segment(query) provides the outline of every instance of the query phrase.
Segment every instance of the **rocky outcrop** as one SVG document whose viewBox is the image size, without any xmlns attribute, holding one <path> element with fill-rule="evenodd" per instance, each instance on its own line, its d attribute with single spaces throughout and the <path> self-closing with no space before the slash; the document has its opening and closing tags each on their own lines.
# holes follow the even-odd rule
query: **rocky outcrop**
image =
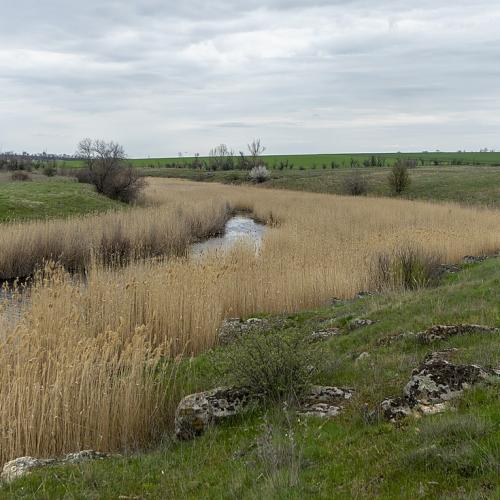
<svg viewBox="0 0 500 500">
<path fill-rule="evenodd" d="M 489 257 L 484 255 L 482 256 L 472 256 L 468 255 L 463 258 L 463 262 L 466 264 L 474 264 L 483 262 L 489 258 Z"/>
<path fill-rule="evenodd" d="M 354 330 L 368 326 L 370 326 L 376 323 L 376 321 L 368 319 L 356 318 L 349 323 L 349 326 L 350 330 Z"/>
<path fill-rule="evenodd" d="M 301 402 L 298 413 L 303 416 L 310 416 L 322 418 L 332 418 L 336 416 L 343 410 L 345 403 L 351 399 L 353 395 L 353 391 L 349 389 L 326 386 L 313 386 Z"/>
<path fill-rule="evenodd" d="M 252 332 L 265 330 L 271 326 L 269 320 L 258 318 L 251 318 L 246 320 L 246 321 L 239 318 L 225 319 L 217 333 L 219 344 L 224 345 L 230 344 L 242 336 Z"/>
<path fill-rule="evenodd" d="M 379 346 L 387 346 L 391 345 L 396 342 L 397 342 L 406 338 L 414 337 L 418 335 L 413 332 L 403 332 L 405 333 L 394 334 L 378 339 L 376 343 Z"/>
<path fill-rule="evenodd" d="M 180 440 L 189 440 L 204 433 L 211 425 L 216 425 L 230 417 L 243 413 L 252 401 L 250 394 L 247 389 L 231 387 L 232 388 L 220 388 L 190 395 L 184 398 L 177 407 L 175 419 L 175 435 Z M 298 406 L 298 413 L 304 416 L 334 417 L 342 410 L 346 402 L 351 399 L 353 390 L 326 386 L 312 386 L 300 402 Z"/>
<path fill-rule="evenodd" d="M 0 481 L 9 482 L 15 479 L 23 476 L 35 469 L 49 466 L 60 465 L 77 464 L 92 460 L 104 459 L 110 456 L 108 454 L 90 450 L 87 450 L 73 453 L 71 453 L 59 459 L 39 459 L 28 456 L 18 458 L 10 461 L 4 465 L 2 472 L 0 475 Z"/>
<path fill-rule="evenodd" d="M 324 330 L 315 331 L 311 334 L 310 339 L 313 342 L 325 341 L 335 336 L 341 335 L 341 332 L 339 328 L 331 327 L 333 328 L 322 329 Z"/>
<path fill-rule="evenodd" d="M 388 420 L 394 421 L 409 415 L 437 413 L 445 410 L 449 401 L 458 395 L 464 390 L 491 375 L 496 375 L 495 371 L 485 369 L 475 365 L 457 365 L 451 363 L 446 359 L 455 349 L 447 350 L 433 353 L 427 356 L 419 367 L 414 370 L 411 378 L 404 388 L 402 397 L 384 400 L 380 405 L 382 413 Z"/>
<path fill-rule="evenodd" d="M 228 418 L 243 412 L 251 400 L 248 390 L 241 388 L 230 387 L 232 388 L 217 388 L 212 390 L 190 395 L 183 398 L 177 408 L 175 418 L 175 433 L 177 438 L 181 440 L 187 440 L 204 433 L 208 427 Z"/>
<path fill-rule="evenodd" d="M 426 344 L 441 340 L 445 340 L 453 336 L 473 334 L 481 334 L 500 333 L 500 329 L 486 326 L 471 324 L 460 324 L 458 325 L 436 325 L 431 327 L 424 331 L 418 333 L 417 337 L 419 341 Z"/>
<path fill-rule="evenodd" d="M 441 274 L 447 273 L 450 274 L 455 274 L 461 271 L 461 269 L 459 266 L 452 264 L 442 264 L 439 266 L 439 270 Z"/>
</svg>

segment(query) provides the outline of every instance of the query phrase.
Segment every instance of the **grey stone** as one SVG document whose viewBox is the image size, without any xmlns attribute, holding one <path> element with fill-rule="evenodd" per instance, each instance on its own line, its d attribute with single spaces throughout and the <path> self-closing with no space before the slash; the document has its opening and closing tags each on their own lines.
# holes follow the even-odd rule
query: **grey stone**
<svg viewBox="0 0 500 500">
<path fill-rule="evenodd" d="M 175 420 L 175 433 L 177 438 L 181 440 L 187 440 L 204 433 L 208 427 L 228 418 L 241 413 L 251 401 L 248 390 L 241 388 L 229 387 L 231 388 L 217 388 L 212 390 L 194 394 L 185 397 L 179 404 L 176 411 Z"/>
<path fill-rule="evenodd" d="M 351 399 L 354 392 L 350 389 L 327 386 L 312 386 L 308 392 L 303 398 L 299 406 L 298 414 L 304 416 L 312 416 L 322 418 L 332 418 L 336 416 L 343 410 L 345 403 Z"/>
<path fill-rule="evenodd" d="M 356 318 L 350 322 L 349 327 L 352 330 L 358 329 L 363 327 L 370 326 L 376 323 L 376 321 L 368 319 Z"/>
<path fill-rule="evenodd" d="M 479 263 L 483 262 L 488 259 L 488 256 L 472 256 L 468 255 L 463 258 L 463 262 L 466 264 L 472 264 Z"/>
<path fill-rule="evenodd" d="M 329 328 L 327 329 L 321 330 L 313 332 L 310 337 L 311 341 L 315 342 L 320 341 L 324 341 L 330 339 L 331 337 L 341 335 L 341 332 L 339 328 Z"/>
<path fill-rule="evenodd" d="M 417 336 L 418 340 L 423 343 L 429 343 L 440 340 L 445 340 L 453 336 L 473 334 L 481 334 L 500 333 L 500 329 L 498 328 L 472 324 L 459 324 L 457 325 L 435 325 L 424 331 L 418 333 Z"/>
<path fill-rule="evenodd" d="M 459 365 L 450 363 L 446 358 L 457 349 L 448 349 L 446 350 L 432 353 L 427 356 L 419 367 L 415 369 L 409 381 L 404 388 L 402 397 L 384 400 L 380 405 L 382 413 L 389 420 L 394 421 L 409 415 L 425 415 L 442 412 L 446 409 L 450 400 L 459 395 L 466 389 L 490 376 L 495 374 L 495 370 L 487 370 L 476 365 Z"/>
<path fill-rule="evenodd" d="M 370 357 L 370 353 L 368 352 L 363 352 L 356 358 L 356 362 L 360 362 Z"/>
<path fill-rule="evenodd" d="M 270 326 L 269 320 L 258 318 L 250 318 L 245 321 L 239 318 L 225 319 L 218 331 L 218 338 L 219 344 L 224 345 L 230 344 L 245 334 L 255 331 L 264 330 Z"/>
<path fill-rule="evenodd" d="M 456 265 L 452 264 L 443 264 L 439 266 L 441 273 L 444 273 L 455 274 L 461 271 L 460 267 Z"/>
<path fill-rule="evenodd" d="M 79 451 L 81 452 L 70 453 L 63 457 L 56 459 L 52 458 L 46 459 L 40 459 L 28 456 L 17 458 L 6 463 L 0 475 L 0 481 L 9 482 L 15 479 L 23 476 L 36 469 L 53 465 L 80 464 L 87 461 L 106 458 L 110 456 L 109 454 L 97 452 L 92 450 Z"/>
</svg>

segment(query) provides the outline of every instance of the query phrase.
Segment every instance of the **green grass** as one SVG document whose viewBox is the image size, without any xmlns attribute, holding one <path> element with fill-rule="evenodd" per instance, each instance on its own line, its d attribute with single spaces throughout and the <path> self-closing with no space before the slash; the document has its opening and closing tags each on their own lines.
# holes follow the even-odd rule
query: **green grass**
<svg viewBox="0 0 500 500">
<path fill-rule="evenodd" d="M 0 498 L 314 498 L 498 498 L 500 494 L 498 477 L 500 458 L 500 385 L 494 379 L 467 391 L 454 404 L 454 411 L 417 420 L 410 418 L 397 426 L 365 416 L 385 397 L 399 395 L 412 370 L 430 350 L 455 347 L 454 362 L 473 362 L 486 366 L 500 366 L 500 335 L 478 335 L 454 338 L 426 347 L 410 336 L 389 344 L 383 342 L 388 336 L 407 331 L 418 331 L 433 324 L 467 322 L 500 326 L 500 259 L 493 259 L 482 264 L 465 267 L 459 274 L 449 276 L 438 288 L 368 298 L 290 315 L 282 328 L 271 333 L 279 335 L 295 332 L 307 333 L 326 326 L 345 327 L 352 318 L 363 317 L 377 320 L 376 324 L 332 339 L 322 345 L 328 361 L 317 382 L 355 388 L 355 398 L 343 415 L 332 421 L 299 418 L 290 411 L 287 416 L 280 407 L 259 410 L 237 418 L 191 442 L 178 444 L 167 437 L 152 450 L 84 465 L 41 470 L 0 489 Z M 208 388 L 219 382 L 213 363 L 219 351 L 215 350 L 191 362 L 195 375 L 186 391 Z M 357 355 L 366 351 L 371 355 L 362 362 L 356 362 Z"/>
<path fill-rule="evenodd" d="M 342 168 L 351 167 L 353 163 L 357 166 L 364 166 L 364 162 L 369 162 L 373 159 L 384 159 L 387 166 L 391 165 L 399 158 L 416 159 L 420 165 L 432 165 L 436 164 L 445 165 L 455 164 L 460 165 L 500 165 L 500 152 L 488 153 L 482 153 L 472 152 L 468 153 L 456 152 L 416 152 L 414 153 L 374 153 L 352 154 L 313 154 L 291 155 L 265 155 L 263 159 L 269 168 L 277 167 L 282 162 L 288 161 L 296 169 L 302 168 L 313 169 L 331 168 L 333 162 L 336 168 Z M 134 166 L 142 168 L 154 168 L 178 166 L 189 166 L 195 158 L 189 157 L 165 157 L 163 158 L 133 158 L 129 160 Z M 81 161 L 60 161 L 59 166 L 71 168 L 83 166 Z M 199 161 L 206 161 L 209 157 L 200 157 Z"/>
<path fill-rule="evenodd" d="M 17 221 L 73 216 L 88 213 L 105 211 L 122 207 L 121 203 L 109 199 L 96 193 L 92 186 L 78 183 L 73 180 L 59 177 L 51 178 L 33 175 L 33 182 L 11 182 L 0 178 L 0 222 Z"/>
</svg>

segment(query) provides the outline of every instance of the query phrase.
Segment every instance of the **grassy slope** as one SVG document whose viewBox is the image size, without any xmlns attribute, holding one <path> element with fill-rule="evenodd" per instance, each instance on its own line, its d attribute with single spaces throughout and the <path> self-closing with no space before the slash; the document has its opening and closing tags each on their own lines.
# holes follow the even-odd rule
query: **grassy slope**
<svg viewBox="0 0 500 500">
<path fill-rule="evenodd" d="M 412 181 L 406 196 L 413 199 L 452 201 L 470 204 L 479 204 L 500 207 L 500 167 L 461 166 L 420 167 L 412 169 L 410 173 Z M 264 187 L 339 194 L 344 194 L 344 179 L 353 173 L 351 169 L 320 169 L 316 170 L 272 170 L 270 180 L 260 186 Z M 143 169 L 146 175 L 182 178 L 192 180 L 237 183 L 248 182 L 247 172 L 238 171 L 216 172 L 197 171 L 191 169 Z M 359 170 L 367 180 L 369 194 L 376 196 L 391 196 L 387 181 L 389 168 L 363 168 Z"/>
<path fill-rule="evenodd" d="M 102 211 L 119 208 L 121 204 L 96 193 L 90 185 L 81 184 L 65 178 L 44 178 L 28 182 L 0 182 L 0 222 L 4 222 L 16 220 L 40 219 L 56 217 L 63 217 L 86 213 Z"/>
<path fill-rule="evenodd" d="M 282 410 L 259 411 L 234 420 L 190 443 L 177 444 L 167 440 L 154 451 L 90 464 L 39 471 L 0 490 L 1 498 L 172 498 L 364 498 L 371 497 L 396 498 L 499 498 L 498 471 L 500 456 L 500 393 L 498 384 L 492 381 L 469 391 L 455 403 L 456 411 L 419 420 L 409 419 L 399 427 L 379 421 L 368 423 L 362 418 L 365 403 L 370 410 L 384 397 L 398 395 L 415 367 L 428 351 L 451 347 L 459 348 L 454 360 L 493 366 L 500 364 L 500 336 L 476 335 L 443 341 L 431 347 L 421 345 L 411 338 L 380 346 L 378 340 L 395 333 L 419 330 L 435 323 L 472 322 L 500 326 L 500 305 L 497 298 L 500 285 L 500 259 L 493 259 L 482 264 L 465 267 L 461 273 L 449 277 L 439 288 L 364 299 L 310 312 L 302 312 L 288 318 L 287 328 L 308 332 L 327 325 L 343 326 L 351 317 L 368 317 L 379 321 L 375 325 L 333 338 L 322 346 L 331 362 L 318 382 L 350 386 L 356 390 L 356 398 L 341 418 L 327 422 L 290 416 L 290 424 L 284 423 Z M 197 388 L 209 388 L 215 383 L 211 369 L 214 353 L 196 359 Z M 272 446 L 257 444 L 265 426 L 271 425 Z M 355 362 L 356 357 L 365 350 L 371 355 L 362 362 Z"/>
</svg>

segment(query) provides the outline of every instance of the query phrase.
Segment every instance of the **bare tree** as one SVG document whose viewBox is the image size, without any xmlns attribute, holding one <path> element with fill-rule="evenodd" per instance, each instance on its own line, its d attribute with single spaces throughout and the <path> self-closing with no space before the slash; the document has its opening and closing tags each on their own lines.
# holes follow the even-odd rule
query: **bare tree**
<svg viewBox="0 0 500 500">
<path fill-rule="evenodd" d="M 212 170 L 231 170 L 234 166 L 234 154 L 233 150 L 230 150 L 226 144 L 220 144 L 220 145 L 212 149 L 209 154 L 209 165 Z"/>
<path fill-rule="evenodd" d="M 249 144 L 247 145 L 250 155 L 250 159 L 251 167 L 253 168 L 264 165 L 264 162 L 261 157 L 264 152 L 265 152 L 266 148 L 262 145 L 260 137 L 254 140 Z"/>
<path fill-rule="evenodd" d="M 108 142 L 99 139 L 94 140 L 86 138 L 79 143 L 76 155 L 86 164 L 86 169 L 78 174 L 79 181 L 92 183 L 98 192 L 111 198 L 119 200 L 123 202 L 130 203 L 136 200 L 139 193 L 145 184 L 143 179 L 131 165 L 125 165 L 126 156 L 122 146 L 112 141 Z"/>
</svg>

